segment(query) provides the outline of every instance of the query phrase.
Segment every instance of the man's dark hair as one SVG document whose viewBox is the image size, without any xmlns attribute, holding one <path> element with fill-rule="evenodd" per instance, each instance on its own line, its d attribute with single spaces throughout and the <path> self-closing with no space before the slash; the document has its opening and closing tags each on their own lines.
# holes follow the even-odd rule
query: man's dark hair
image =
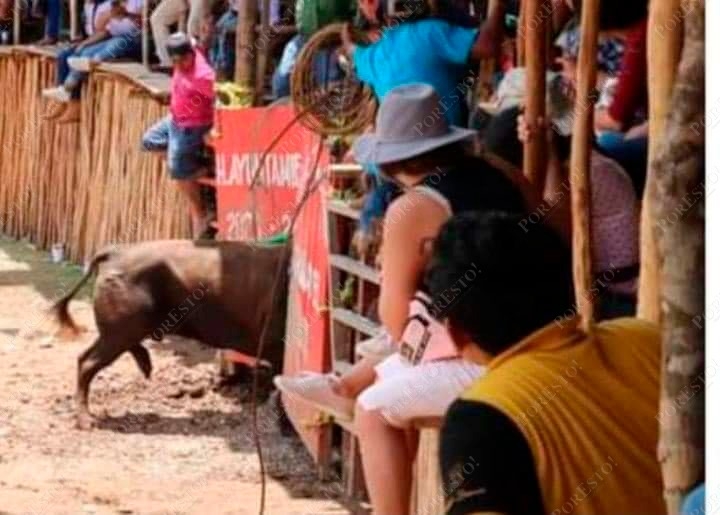
<svg viewBox="0 0 720 515">
<path fill-rule="evenodd" d="M 599 30 L 603 31 L 608 30 L 620 30 L 629 28 L 648 17 L 648 0 L 602 0 L 600 3 Z M 580 0 L 577 4 L 578 17 L 580 15 L 584 2 Z"/>
<path fill-rule="evenodd" d="M 519 106 L 514 106 L 501 111 L 490 120 L 485 129 L 484 136 L 484 145 L 487 150 L 511 163 L 519 169 L 523 168 L 523 146 L 517 135 L 517 118 L 522 112 Z M 571 140 L 570 136 L 564 136 L 553 130 L 552 137 L 552 142 L 558 158 L 563 162 L 570 158 Z"/>
<path fill-rule="evenodd" d="M 435 242 L 432 257 L 426 272 L 426 283 L 433 301 L 434 311 L 439 318 L 449 318 L 453 327 L 462 331 L 484 351 L 492 355 L 497 355 L 538 329 L 567 314 L 573 304 L 573 293 L 571 255 L 566 245 L 554 231 L 540 224 L 522 226 L 522 216 L 498 212 L 480 213 L 459 214 L 445 224 Z"/>
</svg>

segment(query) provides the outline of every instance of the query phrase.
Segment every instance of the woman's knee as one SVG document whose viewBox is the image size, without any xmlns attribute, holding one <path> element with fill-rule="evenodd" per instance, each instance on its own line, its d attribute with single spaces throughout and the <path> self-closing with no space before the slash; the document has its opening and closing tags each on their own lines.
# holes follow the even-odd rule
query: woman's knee
<svg viewBox="0 0 720 515">
<path fill-rule="evenodd" d="M 358 436 L 361 440 L 366 439 L 370 436 L 378 434 L 378 430 L 380 430 L 389 427 L 385 419 L 382 415 L 379 410 L 368 410 L 363 407 L 361 403 L 357 403 L 355 408 L 354 423 Z"/>
</svg>

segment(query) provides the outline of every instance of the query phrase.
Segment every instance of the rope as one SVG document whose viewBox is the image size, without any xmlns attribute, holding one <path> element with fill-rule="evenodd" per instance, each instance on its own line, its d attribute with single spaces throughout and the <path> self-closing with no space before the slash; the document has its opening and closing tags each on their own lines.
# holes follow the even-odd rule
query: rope
<svg viewBox="0 0 720 515">
<path fill-rule="evenodd" d="M 350 72 L 342 79 L 324 83 L 318 80 L 314 72 L 317 59 L 326 57 L 326 74 L 330 69 L 329 56 L 320 56 L 321 51 L 332 51 L 341 45 L 341 34 L 344 24 L 336 23 L 327 26 L 315 33 L 303 47 L 296 62 L 291 79 L 291 96 L 294 104 L 301 112 L 308 110 L 308 115 L 302 117 L 301 123 L 312 131 L 325 135 L 345 135 L 359 133 L 374 121 L 377 103 L 371 90 L 365 86 Z"/>
<path fill-rule="evenodd" d="M 283 272 L 287 272 L 285 264 L 288 259 L 292 245 L 292 233 L 298 217 L 304 205 L 310 197 L 322 183 L 325 177 L 321 176 L 316 179 L 317 171 L 325 139 L 320 138 L 316 155 L 311 173 L 308 175 L 301 198 L 294 210 L 287 231 L 291 237 L 283 250 L 282 256 L 276 269 L 270 299 L 270 313 L 276 303 L 278 291 Z M 257 398 L 259 386 L 259 367 L 255 366 L 253 376 L 251 412 L 253 428 L 253 439 L 259 461 L 261 480 L 261 489 L 259 515 L 265 515 L 266 488 L 265 465 L 258 425 Z M 264 320 L 256 355 L 256 364 L 261 362 L 264 349 L 265 340 L 272 316 L 268 314 Z"/>
</svg>

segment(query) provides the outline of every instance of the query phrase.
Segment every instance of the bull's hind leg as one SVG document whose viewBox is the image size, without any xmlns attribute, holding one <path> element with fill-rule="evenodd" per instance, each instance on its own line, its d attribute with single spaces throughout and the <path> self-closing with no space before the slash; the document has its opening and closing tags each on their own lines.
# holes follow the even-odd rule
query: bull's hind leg
<svg viewBox="0 0 720 515">
<path fill-rule="evenodd" d="M 92 380 L 98 372 L 112 363 L 124 352 L 129 349 L 125 346 L 120 345 L 108 338 L 100 336 L 95 340 L 94 344 L 81 354 L 78 360 L 78 376 L 76 397 L 77 407 L 77 427 L 80 429 L 90 429 L 93 425 L 93 419 L 89 411 L 88 405 L 89 387 Z"/>
</svg>

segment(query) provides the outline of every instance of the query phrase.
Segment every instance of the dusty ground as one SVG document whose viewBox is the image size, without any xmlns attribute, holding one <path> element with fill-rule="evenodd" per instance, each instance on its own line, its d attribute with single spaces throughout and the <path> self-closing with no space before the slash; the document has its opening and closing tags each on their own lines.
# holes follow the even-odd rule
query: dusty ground
<svg viewBox="0 0 720 515">
<path fill-rule="evenodd" d="M 244 388 L 216 389 L 214 354 L 189 343 L 155 345 L 151 350 L 154 367 L 153 379 L 146 381 L 128 355 L 98 375 L 91 391 L 91 410 L 100 417 L 100 427 L 90 432 L 75 430 L 73 397 L 77 355 L 93 340 L 93 319 L 87 295 L 70 305 L 74 318 L 91 329 L 75 341 L 60 341 L 53 336 L 56 326 L 43 310 L 81 275 L 77 268 L 49 264 L 47 253 L 34 252 L 28 244 L 0 239 L 0 515 L 157 514 L 243 515 L 257 513 L 260 489 L 258 464 L 251 437 L 250 409 Z M 267 514 L 289 515 L 349 513 L 333 500 L 339 485 L 318 483 L 310 458 L 296 439 L 282 438 L 275 423 L 276 413 L 267 405 L 261 408 L 266 461 L 269 470 Z"/>
</svg>

